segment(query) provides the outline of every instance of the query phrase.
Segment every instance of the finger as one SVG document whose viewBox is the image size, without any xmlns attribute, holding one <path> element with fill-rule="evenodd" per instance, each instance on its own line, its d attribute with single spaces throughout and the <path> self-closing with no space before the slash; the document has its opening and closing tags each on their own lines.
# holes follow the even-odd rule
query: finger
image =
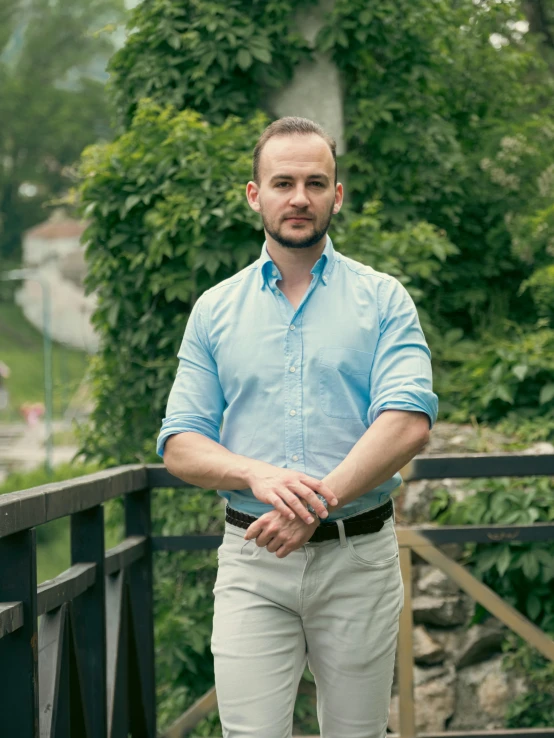
<svg viewBox="0 0 554 738">
<path fill-rule="evenodd" d="M 268 551 L 272 553 L 275 553 L 281 546 L 282 548 L 282 542 L 277 538 L 272 538 L 267 544 L 266 546 Z"/>
<path fill-rule="evenodd" d="M 257 520 L 250 524 L 244 536 L 245 539 L 249 539 L 256 538 L 263 530 L 265 526 L 269 521 L 266 515 L 261 515 Z"/>
<path fill-rule="evenodd" d="M 294 520 L 295 516 L 294 512 L 278 494 L 274 494 L 272 498 L 269 501 L 279 513 L 288 519 Z"/>
<path fill-rule="evenodd" d="M 281 495 L 281 499 L 288 505 L 286 516 L 287 517 L 292 520 L 294 519 L 294 512 L 304 521 L 309 524 L 313 522 L 314 520 L 310 513 L 298 498 L 297 494 L 286 488 L 284 488 L 277 493 Z M 291 509 L 293 512 L 293 517 L 290 516 Z"/>
<path fill-rule="evenodd" d="M 290 552 L 290 551 L 286 545 L 281 545 L 277 551 L 275 553 L 278 558 L 285 558 Z"/>
<path fill-rule="evenodd" d="M 319 518 L 323 518 L 327 517 L 328 513 L 322 501 L 317 497 L 315 492 L 301 482 L 298 482 L 296 486 L 298 493 L 307 503 L 311 505 L 316 512 Z"/>
<path fill-rule="evenodd" d="M 301 481 L 305 484 L 314 489 L 326 499 L 330 505 L 334 505 L 338 504 L 338 500 L 334 492 L 322 481 L 305 475 L 301 477 Z"/>
</svg>

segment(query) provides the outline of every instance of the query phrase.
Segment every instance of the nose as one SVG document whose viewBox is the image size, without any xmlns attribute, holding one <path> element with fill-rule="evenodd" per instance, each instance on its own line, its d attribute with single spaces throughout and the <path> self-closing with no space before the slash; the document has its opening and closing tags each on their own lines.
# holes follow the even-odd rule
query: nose
<svg viewBox="0 0 554 738">
<path fill-rule="evenodd" d="M 305 189 L 302 185 L 298 185 L 294 190 L 291 197 L 290 204 L 298 208 L 306 207 L 310 203 L 306 193 Z"/>
</svg>

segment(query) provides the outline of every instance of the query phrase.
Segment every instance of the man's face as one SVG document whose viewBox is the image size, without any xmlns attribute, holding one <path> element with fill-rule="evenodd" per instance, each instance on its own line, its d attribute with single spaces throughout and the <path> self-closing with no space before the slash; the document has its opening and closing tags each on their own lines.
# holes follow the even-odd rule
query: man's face
<svg viewBox="0 0 554 738">
<path fill-rule="evenodd" d="M 247 196 L 250 206 L 261 214 L 266 234 L 282 246 L 289 248 L 308 248 L 323 241 L 333 215 L 339 211 L 342 203 L 342 184 L 334 185 L 335 166 L 332 154 L 326 142 L 316 134 L 303 134 L 299 135 L 274 136 L 263 147 L 260 158 L 259 183 L 249 182 L 247 186 Z"/>
</svg>

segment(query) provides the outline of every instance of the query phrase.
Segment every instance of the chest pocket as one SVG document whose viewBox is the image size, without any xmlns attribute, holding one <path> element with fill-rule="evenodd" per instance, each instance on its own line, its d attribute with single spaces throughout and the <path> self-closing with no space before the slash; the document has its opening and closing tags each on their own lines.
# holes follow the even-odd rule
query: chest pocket
<svg viewBox="0 0 554 738">
<path fill-rule="evenodd" d="M 319 381 L 319 392 L 321 408 L 324 413 L 331 417 L 350 419 L 356 418 L 365 419 L 369 405 L 369 379 L 374 354 L 353 349 L 338 347 L 324 347 L 319 350 L 318 359 Z"/>
</svg>

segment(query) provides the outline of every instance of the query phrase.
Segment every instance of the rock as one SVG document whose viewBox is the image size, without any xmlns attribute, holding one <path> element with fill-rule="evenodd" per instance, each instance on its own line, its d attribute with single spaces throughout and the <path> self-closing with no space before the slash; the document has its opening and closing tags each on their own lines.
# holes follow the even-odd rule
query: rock
<svg viewBox="0 0 554 738">
<path fill-rule="evenodd" d="M 537 442 L 531 446 L 521 451 L 521 454 L 526 455 L 553 454 L 554 454 L 554 445 L 548 442 Z"/>
<path fill-rule="evenodd" d="M 454 662 L 458 669 L 480 662 L 497 652 L 501 651 L 501 645 L 505 637 L 506 629 L 496 618 L 491 618 L 483 624 L 474 625 L 467 631 L 466 636 L 460 648 L 456 653 Z"/>
<path fill-rule="evenodd" d="M 414 659 L 416 664 L 429 665 L 440 663 L 444 660 L 445 654 L 443 649 L 438 643 L 434 641 L 423 626 L 416 626 L 413 631 L 413 641 Z"/>
<path fill-rule="evenodd" d="M 440 570 L 428 565 L 422 565 L 419 570 L 419 578 L 416 584 L 417 593 L 434 597 L 457 596 L 460 591 L 458 586 L 445 573 Z"/>
<path fill-rule="evenodd" d="M 425 595 L 415 597 L 412 601 L 412 606 L 414 623 L 436 625 L 446 627 L 450 627 L 458 625 L 465 624 L 469 617 L 472 606 L 468 599 L 464 596 L 433 597 Z"/>
<path fill-rule="evenodd" d="M 498 656 L 493 659 L 462 669 L 458 672 L 456 690 L 456 710 L 454 716 L 449 724 L 449 729 L 458 731 L 471 730 L 490 730 L 499 729 L 504 726 L 504 717 L 510 701 L 525 691 L 525 687 L 521 681 L 509 677 L 502 669 L 503 656 Z"/>
<path fill-rule="evenodd" d="M 447 720 L 451 718 L 454 712 L 455 702 L 455 674 L 453 668 L 442 668 L 420 669 L 414 667 L 414 694 L 416 718 L 416 733 L 426 733 L 439 732 L 445 729 Z M 388 728 L 395 733 L 399 733 L 399 695 L 394 695 L 391 699 Z"/>
</svg>

